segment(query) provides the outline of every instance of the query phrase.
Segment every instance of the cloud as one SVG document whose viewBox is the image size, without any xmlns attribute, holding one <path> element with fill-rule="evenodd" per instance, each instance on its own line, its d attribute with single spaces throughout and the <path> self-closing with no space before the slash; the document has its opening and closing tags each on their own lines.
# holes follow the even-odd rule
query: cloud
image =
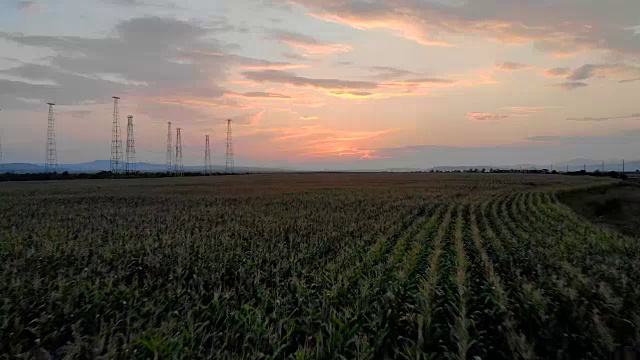
<svg viewBox="0 0 640 360">
<path fill-rule="evenodd" d="M 24 0 L 22 1 L 18 1 L 16 2 L 16 6 L 18 9 L 25 10 L 35 9 L 40 7 L 42 5 L 35 1 L 28 1 Z"/>
<path fill-rule="evenodd" d="M 620 80 L 634 80 L 629 78 L 640 76 L 640 67 L 638 66 L 622 64 L 587 64 L 575 69 L 568 75 L 567 79 L 571 81 L 583 81 L 592 78 L 610 78 Z"/>
<path fill-rule="evenodd" d="M 509 118 L 509 115 L 503 115 L 494 113 L 478 112 L 471 112 L 467 113 L 467 115 L 468 120 L 479 121 L 492 121 L 499 120 L 507 118 Z"/>
<path fill-rule="evenodd" d="M 631 114 L 633 115 L 625 116 L 603 117 L 594 117 L 572 118 L 567 118 L 567 120 L 574 121 L 586 121 L 595 122 L 606 121 L 610 120 L 623 119 L 640 118 L 640 114 Z"/>
<path fill-rule="evenodd" d="M 234 60 L 224 56 L 211 56 L 222 52 L 223 45 L 212 37 L 216 31 L 193 24 L 173 19 L 154 17 L 128 19 L 118 24 L 112 32 L 113 36 L 104 38 L 89 38 L 70 36 L 27 35 L 16 33 L 0 33 L 1 38 L 23 45 L 48 49 L 56 53 L 44 64 L 22 64 L 16 67 L 0 71 L 0 76 L 7 75 L 33 80 L 51 80 L 65 91 L 54 91 L 51 85 L 35 85 L 28 82 L 0 80 L 3 98 L 12 97 L 36 98 L 61 104 L 77 104 L 85 101 L 108 102 L 112 95 L 131 96 L 195 97 L 214 98 L 222 95 L 226 91 L 215 84 L 226 78 L 226 70 Z M 200 53 L 210 55 L 179 62 L 185 50 L 193 49 Z"/>
<path fill-rule="evenodd" d="M 383 83 L 380 85 L 383 87 L 409 87 L 432 86 L 448 86 L 456 84 L 455 80 L 440 78 L 419 78 L 417 79 L 402 80 Z"/>
<path fill-rule="evenodd" d="M 554 84 L 547 85 L 547 87 L 562 88 L 560 89 L 569 90 L 574 90 L 583 87 L 587 87 L 588 85 L 589 84 L 583 82 L 569 81 L 570 82 L 565 82 Z"/>
<path fill-rule="evenodd" d="M 257 71 L 262 70 L 288 70 L 297 69 L 308 68 L 311 66 L 304 64 L 297 64 L 276 62 L 262 61 L 257 60 L 253 61 L 243 60 L 244 65 L 242 65 L 240 69 Z"/>
<path fill-rule="evenodd" d="M 567 81 L 557 84 L 548 85 L 552 87 L 562 88 L 566 90 L 573 90 L 582 87 L 588 86 L 587 80 L 595 78 L 602 79 L 611 79 L 616 80 L 620 83 L 634 82 L 640 79 L 640 66 L 631 65 L 620 63 L 605 63 L 601 64 L 586 64 L 574 69 L 561 68 L 550 69 L 542 73 L 545 77 L 551 77 L 565 78 Z"/>
<path fill-rule="evenodd" d="M 262 122 L 264 115 L 266 111 L 263 110 L 256 113 L 251 114 L 239 117 L 235 119 L 234 120 L 234 124 L 236 124 L 247 127 L 254 127 L 258 125 Z"/>
<path fill-rule="evenodd" d="M 533 68 L 532 66 L 526 64 L 511 62 L 503 62 L 498 64 L 497 63 L 496 68 L 499 70 L 505 71 L 509 71 L 513 72 L 516 71 L 529 70 Z"/>
<path fill-rule="evenodd" d="M 631 79 L 620 80 L 619 83 L 629 83 L 633 82 L 640 81 L 640 76 L 639 78 L 635 78 Z"/>
<path fill-rule="evenodd" d="M 301 119 L 299 120 L 316 120 L 320 118 L 317 116 L 303 116 L 299 118 Z"/>
<path fill-rule="evenodd" d="M 367 98 L 380 97 L 384 95 L 382 94 L 378 94 L 370 92 L 362 91 L 331 91 L 329 94 L 337 97 L 349 99 L 363 99 Z"/>
<path fill-rule="evenodd" d="M 416 75 L 416 73 L 411 71 L 394 67 L 384 66 L 374 66 L 369 68 L 370 71 L 378 73 L 374 77 L 378 79 L 385 80 L 396 79 L 408 76 Z"/>
<path fill-rule="evenodd" d="M 262 83 L 272 82 L 273 83 L 281 83 L 299 87 L 309 87 L 321 89 L 335 90 L 346 89 L 373 89 L 377 87 L 377 84 L 373 82 L 363 81 L 357 81 L 333 79 L 316 79 L 297 76 L 288 72 L 273 70 L 264 70 L 265 71 L 242 72 L 243 76 L 247 79 L 255 82 Z"/>
<path fill-rule="evenodd" d="M 566 68 L 561 67 L 557 68 L 554 68 L 543 71 L 542 74 L 543 76 L 551 78 L 566 78 L 571 72 L 571 68 Z"/>
<path fill-rule="evenodd" d="M 281 30 L 278 30 L 273 32 L 272 38 L 287 45 L 292 48 L 303 52 L 305 56 L 319 56 L 351 51 L 353 48 L 351 45 L 335 43 L 328 43 L 322 42 L 312 37 L 294 32 Z"/>
<path fill-rule="evenodd" d="M 538 50 L 564 55 L 592 49 L 600 49 L 621 54 L 640 55 L 640 39 L 632 28 L 639 23 L 636 14 L 640 13 L 640 2 L 623 0 L 610 2 L 563 0 L 542 3 L 538 0 L 525 0 L 465 1 L 455 5 L 440 1 L 388 1 L 342 0 L 329 1 L 319 0 L 291 0 L 308 8 L 312 16 L 323 20 L 345 24 L 357 29 L 386 29 L 400 36 L 425 45 L 440 46 L 456 45 L 444 39 L 452 39 L 446 35 L 475 36 L 510 44 L 520 44 L 533 43 Z"/>
<path fill-rule="evenodd" d="M 286 95 L 277 93 L 265 92 L 244 92 L 246 93 L 238 94 L 234 94 L 231 96 L 235 96 L 249 98 L 255 98 L 276 99 L 290 99 L 293 97 Z"/>
<path fill-rule="evenodd" d="M 549 107 L 539 106 L 525 107 L 521 106 L 518 106 L 514 107 L 505 107 L 504 109 L 515 112 L 520 113 L 530 113 L 541 112 L 547 109 Z"/>
</svg>

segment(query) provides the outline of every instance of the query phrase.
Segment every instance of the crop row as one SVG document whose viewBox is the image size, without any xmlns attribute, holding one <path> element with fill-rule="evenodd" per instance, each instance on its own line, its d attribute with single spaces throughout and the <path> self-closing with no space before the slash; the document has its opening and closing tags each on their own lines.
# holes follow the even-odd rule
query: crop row
<svg viewBox="0 0 640 360">
<path fill-rule="evenodd" d="M 90 358 L 346 358 L 467 359 L 606 358 L 617 345 L 635 343 L 639 340 L 640 296 L 633 280 L 640 276 L 639 246 L 629 239 L 586 222 L 558 201 L 555 192 L 590 185 L 585 179 L 549 178 L 462 174 L 458 176 L 407 175 L 407 179 L 361 175 L 361 188 L 346 187 L 333 178 L 311 178 L 313 186 L 301 184 L 297 176 L 289 189 L 267 179 L 268 188 L 249 188 L 240 177 L 237 185 L 208 186 L 198 178 L 191 189 L 178 178 L 175 184 L 135 182 L 121 190 L 107 183 L 100 189 L 93 183 L 81 183 L 73 189 L 1 188 L 0 230 L 0 358 L 30 358 L 40 356 Z"/>
</svg>

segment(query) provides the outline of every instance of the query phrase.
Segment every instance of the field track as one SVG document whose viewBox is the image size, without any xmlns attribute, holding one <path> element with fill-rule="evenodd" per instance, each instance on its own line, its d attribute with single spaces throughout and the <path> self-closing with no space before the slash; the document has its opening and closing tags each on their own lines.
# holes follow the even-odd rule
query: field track
<svg viewBox="0 0 640 360">
<path fill-rule="evenodd" d="M 640 342 L 640 244 L 635 240 L 587 222 L 558 200 L 558 192 L 609 184 L 613 180 L 549 175 L 445 174 L 303 174 L 297 175 L 252 175 L 232 177 L 0 184 L 0 358 L 147 358 L 431 359 L 606 359 L 618 347 Z"/>
</svg>

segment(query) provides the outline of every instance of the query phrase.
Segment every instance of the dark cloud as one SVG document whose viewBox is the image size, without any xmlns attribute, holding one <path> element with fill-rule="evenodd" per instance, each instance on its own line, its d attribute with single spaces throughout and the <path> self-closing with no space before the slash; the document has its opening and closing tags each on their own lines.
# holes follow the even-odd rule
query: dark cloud
<svg viewBox="0 0 640 360">
<path fill-rule="evenodd" d="M 623 119 L 640 118 L 640 114 L 633 114 L 629 116 L 625 116 L 603 117 L 594 117 L 572 118 L 567 118 L 567 120 L 574 121 L 586 121 L 595 122 L 606 121 L 610 120 Z"/>
<path fill-rule="evenodd" d="M 266 92 L 247 92 L 239 95 L 243 96 L 241 97 L 258 98 L 272 98 L 287 99 L 291 99 L 291 97 L 286 95 L 276 93 Z"/>
<path fill-rule="evenodd" d="M 471 113 L 467 113 L 467 117 L 469 120 L 478 121 L 493 121 L 505 119 L 510 117 L 510 115 L 492 113 L 482 112 L 469 112 Z"/>
<path fill-rule="evenodd" d="M 26 1 L 17 1 L 16 3 L 16 7 L 19 9 L 24 9 L 22 10 L 31 9 L 38 6 L 38 3 L 35 1 L 28 1 L 24 0 Z"/>
<path fill-rule="evenodd" d="M 311 87 L 323 89 L 373 89 L 377 87 L 377 83 L 366 81 L 357 81 L 333 79 L 315 79 L 297 76 L 288 72 L 273 70 L 266 70 L 262 71 L 256 71 L 244 72 L 243 76 L 249 80 L 261 83 L 269 82 L 278 83 L 282 83 L 302 87 Z"/>
<path fill-rule="evenodd" d="M 193 58 L 183 61 L 182 51 L 191 51 L 209 54 L 221 53 L 221 44 L 212 37 L 216 32 L 194 24 L 167 18 L 148 17 L 128 20 L 117 25 L 111 38 L 87 38 L 72 36 L 25 35 L 17 33 L 0 33 L 0 37 L 18 44 L 51 49 L 56 53 L 46 65 L 25 64 L 0 72 L 0 76 L 5 75 L 26 79 L 24 84 L 3 81 L 4 102 L 10 102 L 7 97 L 39 98 L 47 101 L 52 100 L 60 104 L 75 104 L 89 100 L 103 102 L 115 94 L 125 95 L 130 94 L 154 96 L 176 96 L 213 97 L 222 95 L 226 90 L 214 84 L 226 77 L 225 69 L 234 59 L 225 56 Z M 28 84 L 33 79 L 49 79 L 59 86 Z"/>
<path fill-rule="evenodd" d="M 350 51 L 352 48 L 350 45 L 344 44 L 323 42 L 313 37 L 295 32 L 282 30 L 273 30 L 270 37 L 275 40 L 283 43 L 294 49 L 304 52 L 304 55 L 308 56 L 327 55 L 340 52 Z"/>
<path fill-rule="evenodd" d="M 590 78 L 594 76 L 594 71 L 597 69 L 605 69 L 610 67 L 603 65 L 598 65 L 586 64 L 572 71 L 571 73 L 567 78 L 568 80 L 575 81 L 585 80 Z"/>
<path fill-rule="evenodd" d="M 618 80 L 619 83 L 628 83 L 640 80 L 640 67 L 638 66 L 621 63 L 605 63 L 601 64 L 586 64 L 574 69 L 564 68 L 557 68 L 546 70 L 542 74 L 547 77 L 552 77 L 565 78 L 567 81 L 558 84 L 548 85 L 551 87 L 556 87 L 571 90 L 581 87 L 585 87 L 589 85 L 584 81 L 595 78 L 602 79 L 609 79 Z"/>
<path fill-rule="evenodd" d="M 629 83 L 633 82 L 640 81 L 640 77 L 638 78 L 628 79 L 620 80 L 619 83 Z"/>
<path fill-rule="evenodd" d="M 507 71 L 516 71 L 527 70 L 533 68 L 529 65 L 520 63 L 512 62 L 501 62 L 503 63 L 499 63 L 495 66 L 500 70 Z"/>
<path fill-rule="evenodd" d="M 287 42 L 293 42 L 297 43 L 313 45 L 317 45 L 322 44 L 320 41 L 310 36 L 290 31 L 280 30 L 274 30 L 272 33 L 272 38 L 278 41 Z"/>
<path fill-rule="evenodd" d="M 586 83 L 582 82 L 568 81 L 570 82 L 565 82 L 554 84 L 546 85 L 549 87 L 560 88 L 566 90 L 573 90 L 584 87 L 586 87 L 589 85 Z"/>
<path fill-rule="evenodd" d="M 368 97 L 374 95 L 374 93 L 361 91 L 332 91 L 331 94 L 338 95 L 350 95 L 356 97 Z"/>
<path fill-rule="evenodd" d="M 374 66 L 369 68 L 370 71 L 378 73 L 373 77 L 375 78 L 383 80 L 397 79 L 403 77 L 417 75 L 416 73 L 411 71 L 394 67 L 384 66 Z"/>
</svg>

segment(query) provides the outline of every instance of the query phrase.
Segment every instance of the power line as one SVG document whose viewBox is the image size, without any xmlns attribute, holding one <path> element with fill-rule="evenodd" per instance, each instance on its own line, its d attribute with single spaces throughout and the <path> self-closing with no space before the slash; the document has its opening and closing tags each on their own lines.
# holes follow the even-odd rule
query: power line
<svg viewBox="0 0 640 360">
<path fill-rule="evenodd" d="M 183 175 L 183 158 L 182 149 L 181 132 L 181 128 L 177 128 L 176 131 L 176 142 L 175 163 L 175 174 L 178 175 Z"/>
<path fill-rule="evenodd" d="M 49 105 L 48 120 L 47 140 L 46 147 L 46 155 L 45 168 L 46 172 L 52 172 L 56 170 L 57 164 L 57 151 L 56 147 L 55 126 L 55 122 L 53 109 L 54 103 L 46 103 Z"/>
<path fill-rule="evenodd" d="M 172 133 L 171 129 L 172 123 L 168 122 L 167 144 L 166 155 L 166 167 L 167 167 L 166 171 L 170 174 L 173 170 L 173 156 L 172 137 Z"/>
<path fill-rule="evenodd" d="M 232 138 L 232 120 L 228 118 L 227 123 L 227 129 L 226 152 L 226 170 L 225 168 L 226 173 L 234 173 L 234 156 Z"/>
<path fill-rule="evenodd" d="M 133 116 L 130 115 L 128 116 L 127 133 L 126 161 L 125 165 L 126 169 L 126 173 L 135 173 L 137 170 L 135 143 L 134 133 Z"/>
<path fill-rule="evenodd" d="M 115 96 L 114 97 L 113 121 L 112 128 L 112 134 L 111 155 L 110 168 L 112 173 L 118 173 L 122 172 L 123 155 L 122 152 L 122 144 L 120 131 L 118 103 L 120 98 Z"/>
<path fill-rule="evenodd" d="M 208 175 L 212 173 L 211 157 L 210 138 L 209 135 L 205 135 L 205 156 L 204 175 Z"/>
</svg>

